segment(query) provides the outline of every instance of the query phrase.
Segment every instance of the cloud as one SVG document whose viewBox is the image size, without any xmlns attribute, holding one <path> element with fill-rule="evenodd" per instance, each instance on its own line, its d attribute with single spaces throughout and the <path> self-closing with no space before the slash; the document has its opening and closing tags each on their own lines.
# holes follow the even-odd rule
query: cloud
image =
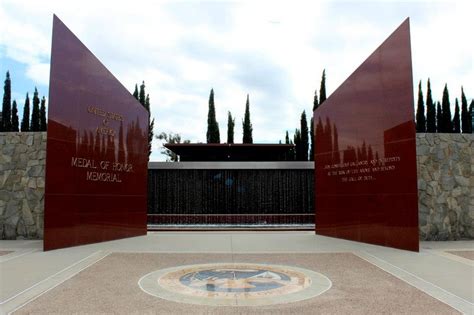
<svg viewBox="0 0 474 315">
<path fill-rule="evenodd" d="M 209 2 L 202 1 L 197 5 L 192 5 L 188 2 L 170 2 L 165 4 L 164 8 L 169 14 L 173 16 L 176 22 L 182 25 L 194 28 L 199 27 L 212 28 L 221 31 L 226 31 L 232 28 L 234 22 L 233 19 L 233 10 L 238 5 L 234 2 L 219 2 L 215 1 Z"/>
<path fill-rule="evenodd" d="M 34 63 L 29 66 L 26 73 L 29 78 L 38 83 L 44 85 L 48 85 L 49 83 L 49 72 L 50 68 L 49 63 Z"/>
<path fill-rule="evenodd" d="M 23 0 L 4 0 L 0 5 L 0 29 L 7 30 L 0 35 L 0 59 L 9 58 L 26 65 L 26 75 L 38 84 L 47 84 L 52 14 L 56 13 L 84 43 L 126 87 L 132 90 L 135 84 L 145 80 L 147 91 L 150 95 L 156 135 L 162 131 L 179 133 L 186 139 L 205 142 L 209 90 L 214 87 L 217 119 L 220 125 L 221 141 L 225 141 L 228 110 L 236 117 L 235 139 L 240 140 L 246 95 L 250 93 L 250 106 L 255 142 L 276 142 L 284 137 L 286 129 L 292 133 L 299 125 L 300 114 L 304 109 L 310 117 L 314 92 L 319 86 L 322 70 L 326 69 L 328 94 L 334 91 L 407 16 L 411 17 L 414 82 L 431 78 L 434 99 L 440 99 L 444 82 L 449 84 L 453 105 L 462 83 L 469 99 L 474 94 L 473 45 L 471 38 L 473 3 L 469 1 L 413 1 L 409 2 L 339 1 L 239 1 L 235 2 L 161 1 L 120 2 L 83 0 L 79 2 L 52 0 L 39 3 Z M 162 159 L 155 141 L 152 159 Z M 16 94 L 21 95 L 28 89 L 24 88 Z"/>
</svg>

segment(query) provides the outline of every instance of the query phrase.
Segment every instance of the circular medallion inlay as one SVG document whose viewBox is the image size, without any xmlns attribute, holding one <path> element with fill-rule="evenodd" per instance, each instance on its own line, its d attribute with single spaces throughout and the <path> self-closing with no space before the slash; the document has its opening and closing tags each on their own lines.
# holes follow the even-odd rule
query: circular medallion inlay
<svg viewBox="0 0 474 315">
<path fill-rule="evenodd" d="M 295 267 L 276 265 L 240 263 L 217 263 L 183 266 L 163 269 L 149 273 L 139 280 L 139 286 L 144 292 L 157 297 L 177 302 L 206 305 L 230 305 L 241 306 L 278 304 L 299 301 L 320 295 L 331 287 L 331 281 L 323 275 L 310 270 Z"/>
</svg>

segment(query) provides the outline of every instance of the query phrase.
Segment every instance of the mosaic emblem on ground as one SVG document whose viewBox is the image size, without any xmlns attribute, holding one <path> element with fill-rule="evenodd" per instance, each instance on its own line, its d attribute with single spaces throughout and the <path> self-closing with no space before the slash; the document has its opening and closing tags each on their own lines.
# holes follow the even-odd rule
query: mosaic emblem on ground
<svg viewBox="0 0 474 315">
<path fill-rule="evenodd" d="M 219 263 L 217 264 L 207 264 L 183 266 L 159 270 L 148 274 L 140 279 L 139 285 L 143 291 L 157 297 L 177 302 L 206 305 L 233 305 L 238 306 L 261 305 L 267 305 L 294 302 L 314 297 L 323 293 L 331 287 L 331 281 L 323 275 L 310 270 L 295 267 L 275 265 L 239 263 Z"/>
</svg>

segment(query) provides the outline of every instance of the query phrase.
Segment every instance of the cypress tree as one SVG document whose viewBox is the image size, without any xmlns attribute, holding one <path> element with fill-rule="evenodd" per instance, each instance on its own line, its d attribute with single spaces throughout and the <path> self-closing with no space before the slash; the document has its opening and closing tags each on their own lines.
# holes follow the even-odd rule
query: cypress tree
<svg viewBox="0 0 474 315">
<path fill-rule="evenodd" d="M 293 149 L 290 149 L 285 155 L 285 160 L 287 161 L 295 159 L 291 157 L 293 157 Z M 287 130 L 286 132 L 285 137 L 285 144 L 290 144 L 289 134 Z"/>
<path fill-rule="evenodd" d="M 326 99 L 326 82 L 325 69 L 324 69 L 322 74 L 322 78 L 320 88 L 320 96 L 319 105 L 321 105 Z"/>
<path fill-rule="evenodd" d="M 211 89 L 209 99 L 209 103 L 208 118 L 207 122 L 208 124 L 206 138 L 207 136 L 207 143 L 220 143 L 220 138 L 219 127 L 216 118 L 215 106 L 214 101 L 214 94 L 213 89 Z"/>
<path fill-rule="evenodd" d="M 12 106 L 12 126 L 11 131 L 16 132 L 20 131 L 19 130 L 19 121 L 17 105 L 16 100 L 14 100 Z"/>
<path fill-rule="evenodd" d="M 40 131 L 46 131 L 47 129 L 47 125 L 46 108 L 46 104 L 45 106 L 46 100 L 44 96 L 43 97 L 41 101 L 40 112 Z"/>
<path fill-rule="evenodd" d="M 313 102 L 313 112 L 318 108 L 319 104 L 317 92 L 317 90 L 315 90 Z"/>
<path fill-rule="evenodd" d="M 22 132 L 26 132 L 30 131 L 29 118 L 30 120 L 30 107 L 29 96 L 27 92 L 26 96 L 23 113 L 23 116 L 21 124 L 21 130 Z"/>
<path fill-rule="evenodd" d="M 452 132 L 456 133 L 460 133 L 460 112 L 458 100 L 456 97 L 455 102 L 455 111 L 452 123 L 453 128 Z"/>
<path fill-rule="evenodd" d="M 436 115 L 437 127 L 437 132 L 440 133 L 444 132 L 443 122 L 443 115 L 440 102 L 438 100 L 437 105 L 437 111 Z"/>
<path fill-rule="evenodd" d="M 315 137 L 314 130 L 314 121 L 313 116 L 310 121 L 310 150 L 309 159 L 310 161 L 314 161 L 314 135 Z"/>
<path fill-rule="evenodd" d="M 294 148 L 289 151 L 289 155 L 288 160 L 293 161 L 296 159 L 296 147 L 292 147 Z M 294 145 L 293 140 L 289 140 L 289 144 L 292 145 Z"/>
<path fill-rule="evenodd" d="M 154 135 L 154 118 L 150 121 L 149 122 L 148 136 L 148 140 L 149 156 L 150 156 L 152 152 L 152 142 Z"/>
<path fill-rule="evenodd" d="M 312 161 L 314 160 L 314 135 L 315 137 L 314 130 L 314 121 L 313 116 L 310 121 L 310 146 L 309 160 Z M 318 96 L 317 94 L 317 90 L 315 90 L 313 102 L 313 113 L 318 108 L 319 104 Z"/>
<path fill-rule="evenodd" d="M 6 78 L 4 82 L 4 90 L 2 108 L 2 118 L 0 127 L 0 131 L 11 131 L 12 126 L 11 109 L 11 83 L 9 71 L 7 71 L 6 74 Z"/>
<path fill-rule="evenodd" d="M 449 96 L 448 88 L 446 83 L 443 91 L 442 104 L 442 132 L 446 133 L 450 133 L 453 131 L 451 119 L 451 114 Z"/>
<path fill-rule="evenodd" d="M 154 124 L 154 117 L 153 119 L 149 119 L 151 118 L 150 105 L 150 99 L 149 94 L 147 94 L 144 106 L 148 113 L 148 156 L 150 156 L 152 152 L 152 142 L 154 135 L 154 130 L 153 132 Z"/>
<path fill-rule="evenodd" d="M 152 142 L 154 135 L 154 117 L 152 120 L 151 118 L 150 103 L 150 99 L 149 94 L 146 94 L 144 81 L 143 80 L 139 90 L 137 84 L 135 84 L 133 95 L 134 98 L 139 101 L 140 104 L 147 110 L 148 114 L 148 137 L 147 135 L 148 141 L 148 156 L 150 156 L 152 152 Z"/>
<path fill-rule="evenodd" d="M 300 125 L 301 129 L 301 160 L 304 161 L 308 161 L 308 156 L 309 142 L 308 133 L 309 133 L 305 111 L 303 111 L 301 115 Z"/>
<path fill-rule="evenodd" d="M 471 100 L 471 102 L 469 108 L 469 118 L 471 121 L 471 127 L 469 128 L 469 132 L 472 133 L 474 133 L 474 100 Z"/>
<path fill-rule="evenodd" d="M 295 157 L 297 161 L 303 161 L 303 157 L 302 152 L 303 152 L 302 147 L 301 137 L 301 133 L 299 129 L 295 129 L 294 140 L 296 157 Z"/>
<path fill-rule="evenodd" d="M 424 111 L 425 113 L 423 97 L 421 85 L 421 79 L 419 83 L 418 100 L 417 106 L 416 121 L 416 131 L 420 133 L 422 133 L 426 132 L 426 123 L 425 116 Z"/>
<path fill-rule="evenodd" d="M 139 94 L 137 84 L 135 84 L 135 89 L 133 94 L 134 98 L 138 100 L 139 98 Z"/>
<path fill-rule="evenodd" d="M 39 100 L 37 88 L 35 86 L 35 90 L 33 98 L 33 105 L 32 110 L 31 121 L 30 125 L 31 131 L 40 131 L 40 112 L 39 108 L 40 100 Z"/>
<path fill-rule="evenodd" d="M 426 105 L 427 109 L 426 120 L 427 132 L 430 133 L 435 133 L 436 131 L 436 110 L 435 105 L 433 101 L 431 91 L 430 81 L 428 78 L 427 89 L 427 94 Z"/>
<path fill-rule="evenodd" d="M 233 144 L 234 142 L 234 132 L 235 120 L 232 116 L 230 110 L 228 113 L 227 133 L 227 143 L 229 144 Z"/>
<path fill-rule="evenodd" d="M 243 123 L 243 143 L 253 143 L 252 131 L 253 131 L 252 125 L 250 119 L 249 100 L 249 95 L 247 94 L 246 106 L 245 111 Z"/>
<path fill-rule="evenodd" d="M 145 85 L 143 80 L 142 83 L 140 86 L 139 96 L 138 99 L 141 104 L 146 108 L 146 102 Z"/>
<path fill-rule="evenodd" d="M 463 89 L 463 87 L 461 87 L 461 122 L 462 132 L 465 133 L 470 133 L 471 121 L 470 113 L 468 112 L 467 101 Z"/>
<path fill-rule="evenodd" d="M 148 93 L 146 96 L 146 97 L 144 106 L 146 110 L 150 113 L 150 98 Z"/>
</svg>

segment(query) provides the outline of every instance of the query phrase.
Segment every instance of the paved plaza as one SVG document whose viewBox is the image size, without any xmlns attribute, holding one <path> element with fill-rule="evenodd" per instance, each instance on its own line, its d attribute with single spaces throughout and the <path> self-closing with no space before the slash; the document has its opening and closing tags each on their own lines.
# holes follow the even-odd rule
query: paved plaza
<svg viewBox="0 0 474 315">
<path fill-rule="evenodd" d="M 473 241 L 441 242 L 422 242 L 418 253 L 318 236 L 310 232 L 153 232 L 146 236 L 43 252 L 42 241 L 0 241 L 0 304 L 2 312 L 20 314 L 80 313 L 167 314 L 201 313 L 212 314 L 293 313 L 304 314 L 327 313 L 399 313 L 472 314 L 474 298 L 473 279 L 474 274 Z"/>
</svg>

